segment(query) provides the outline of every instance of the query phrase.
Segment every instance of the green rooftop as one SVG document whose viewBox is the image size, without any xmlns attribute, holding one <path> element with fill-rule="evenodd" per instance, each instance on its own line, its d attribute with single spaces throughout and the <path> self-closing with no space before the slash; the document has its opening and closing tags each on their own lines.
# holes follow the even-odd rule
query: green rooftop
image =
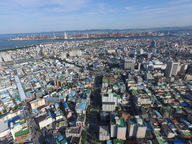
<svg viewBox="0 0 192 144">
<path fill-rule="evenodd" d="M 103 83 L 108 83 L 109 81 L 109 79 L 107 78 L 103 78 Z"/>
<path fill-rule="evenodd" d="M 65 126 L 67 125 L 67 121 L 62 121 L 60 122 L 59 123 L 59 127 L 64 126 Z"/>
<path fill-rule="evenodd" d="M 159 138 L 157 138 L 158 143 L 161 144 L 168 144 L 166 140 Z"/>
<path fill-rule="evenodd" d="M 62 137 L 64 136 L 60 136 L 56 139 L 56 143 L 59 144 L 67 144 L 66 138 Z"/>
<path fill-rule="evenodd" d="M 120 120 L 120 122 L 119 126 L 123 127 L 126 126 L 125 123 L 124 119 L 122 118 L 118 119 Z"/>
<path fill-rule="evenodd" d="M 118 126 L 123 127 L 127 126 L 125 124 L 125 122 L 123 118 L 120 118 L 116 119 L 120 121 L 120 125 L 119 123 Z M 117 123 L 117 121 L 115 119 L 111 121 L 111 125 L 116 125 Z"/>
<path fill-rule="evenodd" d="M 137 90 L 133 90 L 132 93 L 132 94 L 137 95 L 139 94 Z"/>
<path fill-rule="evenodd" d="M 119 95 L 116 96 L 118 97 L 116 98 L 121 99 L 121 96 Z"/>
<path fill-rule="evenodd" d="M 62 89 L 69 89 L 69 87 L 65 87 Z"/>
<path fill-rule="evenodd" d="M 141 107 L 141 111 L 147 111 L 147 108 Z"/>
<path fill-rule="evenodd" d="M 24 124 L 25 122 L 26 124 L 26 120 L 24 119 L 22 120 L 20 120 L 20 125 Z"/>
<path fill-rule="evenodd" d="M 192 136 L 192 133 L 189 131 L 182 131 L 182 133 L 186 136 Z"/>
<path fill-rule="evenodd" d="M 90 88 L 89 90 L 88 88 L 85 92 L 86 94 L 90 94 L 91 92 Z"/>
<path fill-rule="evenodd" d="M 138 126 L 145 126 L 145 124 L 142 117 L 140 116 L 136 118 L 136 119 Z M 141 122 L 143 123 L 138 123 Z M 140 120 L 141 120 L 141 121 L 140 122 Z"/>
<path fill-rule="evenodd" d="M 124 144 L 124 141 L 123 140 L 119 140 L 115 139 L 114 141 L 113 139 L 113 144 Z"/>
<path fill-rule="evenodd" d="M 29 133 L 29 129 L 26 127 L 23 128 L 23 129 L 15 133 L 15 137 L 24 136 L 22 135 L 27 135 Z"/>
<path fill-rule="evenodd" d="M 137 122 L 135 118 L 131 118 L 130 120 L 130 124 L 136 124 Z"/>
<path fill-rule="evenodd" d="M 58 97 L 59 96 L 55 93 L 50 96 L 54 97 Z"/>
<path fill-rule="evenodd" d="M 160 137 L 160 135 L 159 131 L 154 131 L 154 133 L 156 137 Z"/>
</svg>

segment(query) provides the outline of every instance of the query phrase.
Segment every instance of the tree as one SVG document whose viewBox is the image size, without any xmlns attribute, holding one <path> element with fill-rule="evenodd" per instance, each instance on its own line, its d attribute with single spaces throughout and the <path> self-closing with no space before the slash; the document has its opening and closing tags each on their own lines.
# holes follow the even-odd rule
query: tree
<svg viewBox="0 0 192 144">
<path fill-rule="evenodd" d="M 17 104 L 14 108 L 14 109 L 18 109 L 18 108 Z"/>
<path fill-rule="evenodd" d="M 85 139 L 82 138 L 81 143 L 84 144 L 85 144 Z"/>
<path fill-rule="evenodd" d="M 13 108 L 11 107 L 9 108 L 10 112 Z"/>
<path fill-rule="evenodd" d="M 6 113 L 8 111 L 5 109 L 4 108 L 3 113 Z"/>
</svg>

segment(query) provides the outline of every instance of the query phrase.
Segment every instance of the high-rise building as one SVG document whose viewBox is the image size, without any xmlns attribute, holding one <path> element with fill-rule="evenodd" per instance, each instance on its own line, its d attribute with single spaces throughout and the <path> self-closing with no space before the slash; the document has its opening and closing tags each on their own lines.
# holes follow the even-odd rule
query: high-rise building
<svg viewBox="0 0 192 144">
<path fill-rule="evenodd" d="M 117 137 L 117 126 L 115 122 L 116 121 L 111 121 L 110 126 L 110 135 L 112 138 Z"/>
<path fill-rule="evenodd" d="M 65 31 L 64 35 L 64 39 L 68 39 L 67 33 Z"/>
<path fill-rule="evenodd" d="M 100 141 L 109 140 L 110 139 L 109 128 L 108 126 L 100 126 L 99 129 L 99 139 Z"/>
<path fill-rule="evenodd" d="M 134 56 L 134 62 L 138 61 L 137 60 L 137 51 L 135 51 Z"/>
<path fill-rule="evenodd" d="M 117 105 L 117 97 L 115 93 L 106 93 L 108 94 L 104 94 L 102 97 L 102 110 L 105 111 L 114 111 Z"/>
<path fill-rule="evenodd" d="M 124 69 L 129 70 L 134 70 L 135 64 L 134 60 L 128 59 L 130 60 L 125 60 L 124 67 Z"/>
<path fill-rule="evenodd" d="M 169 77 L 177 75 L 177 74 L 179 70 L 179 66 L 180 68 L 179 64 L 181 63 L 175 62 L 168 62 L 167 65 L 165 73 L 166 76 Z"/>
<path fill-rule="evenodd" d="M 140 116 L 135 116 L 135 118 L 129 119 L 128 126 L 128 136 L 130 137 L 143 138 L 145 137 L 147 128 L 144 122 L 142 117 Z"/>
<path fill-rule="evenodd" d="M 149 48 L 155 48 L 156 46 L 156 41 L 154 40 L 152 40 L 150 44 Z"/>
<path fill-rule="evenodd" d="M 139 49 L 137 53 L 140 54 L 144 54 L 144 50 L 142 49 L 143 48 Z"/>
<path fill-rule="evenodd" d="M 131 137 L 135 137 L 136 136 L 137 128 L 137 123 L 135 118 L 131 118 L 133 119 L 129 119 L 128 126 L 128 136 Z"/>
<path fill-rule="evenodd" d="M 192 75 L 192 65 L 188 65 L 186 72 L 187 74 Z"/>
<path fill-rule="evenodd" d="M 179 73 L 181 74 L 185 74 L 188 67 L 188 64 L 182 64 L 181 66 L 180 64 L 180 69 Z"/>
<path fill-rule="evenodd" d="M 144 122 L 142 117 L 140 116 L 135 116 L 137 123 L 137 132 L 136 137 L 139 138 L 144 138 L 145 137 L 147 128 Z"/>
<path fill-rule="evenodd" d="M 126 139 L 126 135 L 127 127 L 125 122 L 123 118 L 115 117 L 116 118 L 112 120 L 110 124 L 111 137 L 114 137 L 118 139 L 124 140 Z"/>
</svg>

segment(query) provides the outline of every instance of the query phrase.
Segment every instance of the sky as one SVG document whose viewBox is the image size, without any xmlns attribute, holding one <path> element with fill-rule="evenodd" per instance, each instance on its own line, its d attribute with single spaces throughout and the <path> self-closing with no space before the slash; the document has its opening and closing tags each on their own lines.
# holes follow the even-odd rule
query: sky
<svg viewBox="0 0 192 144">
<path fill-rule="evenodd" d="M 98 29 L 118 29 L 141 28 L 168 27 L 175 26 L 187 26 L 192 25 L 192 0 L 0 0 L 0 33 L 20 33 L 37 32 L 60 31 L 75 30 Z"/>
</svg>

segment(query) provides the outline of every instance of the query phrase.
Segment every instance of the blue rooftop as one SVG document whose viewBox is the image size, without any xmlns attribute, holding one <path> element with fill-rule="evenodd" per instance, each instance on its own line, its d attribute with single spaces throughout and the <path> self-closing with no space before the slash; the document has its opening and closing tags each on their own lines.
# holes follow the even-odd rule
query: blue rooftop
<svg viewBox="0 0 192 144">
<path fill-rule="evenodd" d="M 13 118 L 8 120 L 8 126 L 10 129 L 10 124 L 11 122 L 15 123 L 16 120 L 20 119 L 20 116 L 17 116 L 13 117 Z"/>
<path fill-rule="evenodd" d="M 172 140 L 174 144 L 186 144 L 184 141 L 178 140 Z"/>
<path fill-rule="evenodd" d="M 77 93 L 75 91 L 72 91 L 71 90 L 70 95 L 74 95 L 73 96 Z"/>
<path fill-rule="evenodd" d="M 162 115 L 156 110 L 154 110 L 157 115 L 157 116 L 162 117 Z"/>
<path fill-rule="evenodd" d="M 147 130 L 152 131 L 153 131 L 153 129 L 150 123 L 149 122 L 145 122 L 146 126 L 147 126 Z"/>
<path fill-rule="evenodd" d="M 64 138 L 61 134 L 57 139 L 60 141 Z"/>
<path fill-rule="evenodd" d="M 180 104 L 182 105 L 180 106 L 187 107 L 188 105 L 188 104 L 184 102 Z"/>
<path fill-rule="evenodd" d="M 13 126 L 15 127 L 21 124 L 19 123 L 15 123 Z"/>
<path fill-rule="evenodd" d="M 66 101 L 64 101 L 64 105 L 63 103 L 64 108 L 68 108 L 68 105 Z"/>
<path fill-rule="evenodd" d="M 76 107 L 76 109 L 81 110 L 85 110 L 86 108 L 87 103 L 78 103 Z"/>
<path fill-rule="evenodd" d="M 111 140 L 107 140 L 106 143 L 107 144 L 112 144 L 112 141 Z"/>
</svg>

